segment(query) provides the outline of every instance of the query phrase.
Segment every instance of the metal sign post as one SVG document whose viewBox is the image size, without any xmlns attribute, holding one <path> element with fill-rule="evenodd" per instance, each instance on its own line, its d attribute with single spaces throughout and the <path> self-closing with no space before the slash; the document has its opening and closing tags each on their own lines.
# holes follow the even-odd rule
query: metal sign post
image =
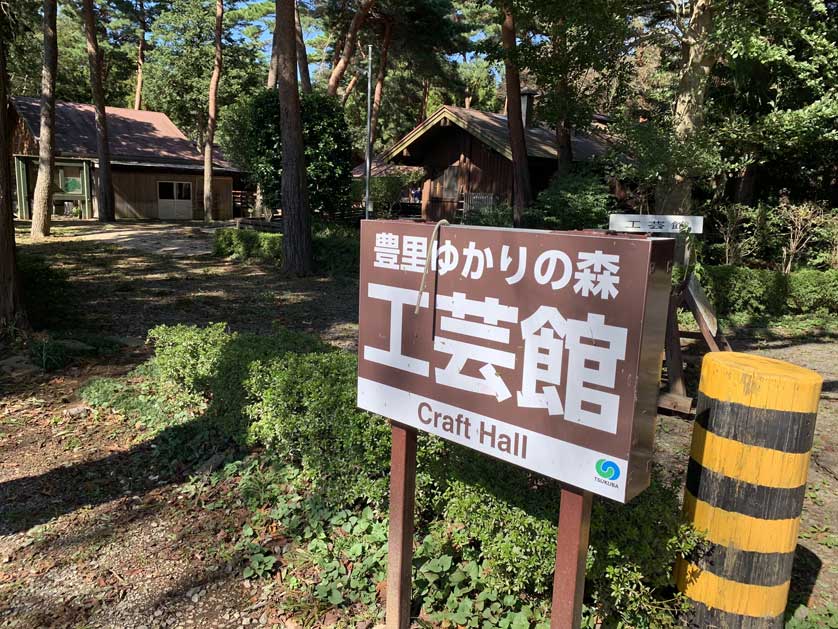
<svg viewBox="0 0 838 629">
<path fill-rule="evenodd" d="M 576 629 L 580 620 L 592 499 L 594 494 L 626 503 L 649 486 L 656 410 L 674 244 L 671 239 L 579 232 L 551 232 L 421 224 L 394 221 L 362 222 L 359 316 L 358 406 L 391 420 L 392 442 L 387 624 L 392 629 L 409 627 L 417 430 L 423 431 L 562 482 L 552 629 Z"/>
<path fill-rule="evenodd" d="M 371 209 L 370 188 L 372 152 L 371 138 L 372 88 L 372 53 L 373 47 L 369 44 L 368 49 L 367 80 L 367 111 L 365 163 L 365 219 L 369 219 Z"/>
</svg>

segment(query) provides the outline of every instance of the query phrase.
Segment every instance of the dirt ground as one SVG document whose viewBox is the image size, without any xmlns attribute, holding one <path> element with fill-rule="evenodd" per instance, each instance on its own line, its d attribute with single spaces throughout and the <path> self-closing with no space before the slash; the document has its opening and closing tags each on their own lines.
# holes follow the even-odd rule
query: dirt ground
<svg viewBox="0 0 838 629">
<path fill-rule="evenodd" d="M 31 244 L 18 232 L 22 252 L 46 254 L 51 264 L 69 273 L 75 301 L 54 305 L 54 319 L 67 335 L 85 339 L 95 335 L 120 339 L 120 348 L 113 353 L 76 360 L 61 370 L 0 379 L 0 627 L 164 627 L 301 626 L 271 608 L 269 592 L 240 578 L 239 557 L 216 552 L 239 529 L 247 514 L 235 509 L 208 511 L 192 500 L 188 478 L 202 469 L 161 468 L 152 443 L 135 443 L 133 427 L 115 417 L 96 414 L 79 402 L 76 393 L 83 383 L 95 376 L 124 374 L 148 357 L 149 351 L 141 342 L 148 330 L 158 324 L 228 322 L 232 329 L 267 333 L 275 323 L 316 333 L 340 347 L 354 348 L 357 329 L 357 281 L 344 278 L 288 279 L 271 268 L 216 259 L 209 255 L 210 234 L 202 227 L 155 224 L 121 224 L 111 229 L 95 224 L 70 223 L 57 225 L 57 236 L 44 244 Z M 831 337 L 763 341 L 735 338 L 735 347 L 811 367 L 823 375 L 824 385 L 793 581 L 791 609 L 803 604 L 816 608 L 838 600 L 838 339 Z M 689 448 L 691 422 L 677 417 L 660 417 L 657 461 L 683 477 Z M 68 314 L 74 304 L 84 304 L 79 317 Z"/>
</svg>

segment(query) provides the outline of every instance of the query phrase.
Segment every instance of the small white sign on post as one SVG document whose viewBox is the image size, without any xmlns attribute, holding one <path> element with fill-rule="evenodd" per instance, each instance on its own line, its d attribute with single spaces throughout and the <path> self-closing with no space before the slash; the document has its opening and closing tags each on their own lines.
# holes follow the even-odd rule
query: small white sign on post
<svg viewBox="0 0 838 629">
<path fill-rule="evenodd" d="M 693 234 L 703 234 L 703 216 L 679 215 L 624 214 L 610 214 L 609 230 L 621 232 L 656 233 L 679 233 L 686 230 Z"/>
</svg>

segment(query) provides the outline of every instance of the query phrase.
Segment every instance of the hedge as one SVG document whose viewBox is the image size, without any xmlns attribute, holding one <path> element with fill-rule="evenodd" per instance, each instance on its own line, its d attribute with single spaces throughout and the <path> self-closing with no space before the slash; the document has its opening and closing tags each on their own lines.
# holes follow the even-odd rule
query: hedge
<svg viewBox="0 0 838 629">
<path fill-rule="evenodd" d="M 264 446 L 282 465 L 298 466 L 325 513 L 373 513 L 376 527 L 386 526 L 390 436 L 388 421 L 356 408 L 357 359 L 353 354 L 324 347 L 316 338 L 279 329 L 271 336 L 229 333 L 221 323 L 202 328 L 191 326 L 156 327 L 149 336 L 155 347 L 154 373 L 161 387 L 179 386 L 187 396 L 204 396 L 209 420 L 241 445 Z M 413 596 L 423 601 L 424 611 L 439 620 L 464 619 L 463 626 L 483 626 L 489 607 L 493 618 L 517 619 L 515 626 L 542 626 L 549 608 L 560 488 L 558 483 L 431 436 L 421 434 L 418 453 L 417 512 L 418 564 Z M 605 620 L 605 626 L 676 627 L 685 604 L 673 587 L 670 573 L 676 557 L 691 550 L 699 539 L 680 523 L 679 487 L 655 474 L 651 487 L 627 506 L 598 499 L 594 508 L 588 565 L 587 618 Z M 383 558 L 385 540 L 363 539 Z M 353 587 L 372 588 L 373 600 L 375 583 L 358 583 Z M 497 626 L 514 626 L 499 620 Z"/>
<path fill-rule="evenodd" d="M 785 275 L 777 271 L 736 266 L 705 266 L 700 269 L 701 280 L 719 315 L 744 314 L 757 316 L 791 314 L 810 314 L 816 311 L 838 312 L 838 270 L 821 271 L 810 269 L 801 270 Z"/>
<path fill-rule="evenodd" d="M 315 227 L 313 231 L 313 252 L 315 273 L 326 275 L 357 275 L 360 263 L 360 254 L 359 231 L 353 228 L 332 224 L 322 224 Z M 280 266 L 282 262 L 282 234 L 232 228 L 221 228 L 214 231 L 213 255 L 244 260 L 255 260 Z"/>
<path fill-rule="evenodd" d="M 231 257 L 245 261 L 253 259 L 281 264 L 282 256 L 282 234 L 229 228 L 216 229 L 214 234 L 213 253 L 218 256 Z"/>
</svg>

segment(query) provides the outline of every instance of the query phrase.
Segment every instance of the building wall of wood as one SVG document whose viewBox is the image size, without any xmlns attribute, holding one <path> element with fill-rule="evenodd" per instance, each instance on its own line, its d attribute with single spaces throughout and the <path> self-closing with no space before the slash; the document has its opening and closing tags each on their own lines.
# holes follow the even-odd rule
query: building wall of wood
<svg viewBox="0 0 838 629">
<path fill-rule="evenodd" d="M 18 155 L 38 155 L 38 145 L 34 138 L 27 128 L 23 118 L 15 113 L 12 131 L 12 153 Z M 15 112 L 14 107 L 10 111 Z"/>
<path fill-rule="evenodd" d="M 158 218 L 158 181 L 187 182 L 192 183 L 192 197 L 193 219 L 199 220 L 203 219 L 203 177 L 198 175 L 169 173 L 162 171 L 140 171 L 119 169 L 112 172 L 115 197 L 117 218 L 141 219 Z M 228 176 L 214 176 L 213 181 L 213 193 L 216 209 L 214 219 L 223 220 L 233 218 L 233 178 Z"/>
<path fill-rule="evenodd" d="M 513 181 L 512 163 L 503 156 L 455 125 L 450 125 L 444 141 L 434 145 L 434 150 L 427 153 L 423 164 L 430 177 L 424 182 L 422 201 L 423 217 L 429 220 L 449 219 L 453 218 L 462 194 L 466 192 L 494 194 L 499 202 L 511 202 Z"/>
</svg>

